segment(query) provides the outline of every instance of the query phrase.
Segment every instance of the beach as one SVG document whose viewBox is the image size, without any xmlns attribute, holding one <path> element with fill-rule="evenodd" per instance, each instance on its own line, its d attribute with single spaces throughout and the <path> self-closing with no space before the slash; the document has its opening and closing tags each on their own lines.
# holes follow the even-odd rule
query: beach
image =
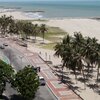
<svg viewBox="0 0 100 100">
<path fill-rule="evenodd" d="M 52 27 L 58 27 L 67 32 L 68 32 L 68 34 L 73 36 L 74 34 L 74 32 L 81 32 L 83 36 L 90 37 L 95 37 L 100 43 L 100 21 L 98 20 L 91 19 L 87 18 L 66 18 L 64 19 L 50 19 L 47 21 L 42 22 L 38 21 L 33 22 L 33 24 L 45 24 Z M 97 92 L 96 94 L 96 91 L 99 90 L 99 88 L 97 89 L 92 89 L 93 87 L 92 88 L 88 87 L 87 86 L 85 90 L 84 88 L 84 84 L 78 81 L 77 80 L 77 84 L 75 78 L 72 74 L 70 74 L 66 77 L 70 77 L 68 78 L 72 80 L 70 81 L 74 83 L 73 86 L 73 87 L 77 87 L 79 88 L 75 90 L 76 93 L 80 95 L 83 99 L 84 100 L 100 100 L 100 96 Z M 61 58 L 58 58 L 54 56 L 55 51 L 51 51 L 46 49 L 39 48 L 34 46 L 29 46 L 29 50 L 33 51 L 38 53 L 41 52 L 40 56 L 45 60 L 45 53 L 46 51 L 48 56 L 51 55 L 51 60 L 53 63 L 53 65 L 57 65 L 61 63 Z M 91 84 L 95 84 L 95 81 L 92 81 L 96 79 L 91 79 L 93 80 L 89 83 Z M 66 67 L 64 71 L 69 73 L 68 69 L 67 71 L 66 71 Z M 95 72 L 94 75 L 96 75 Z M 97 70 L 96 68 L 95 71 Z"/>
<path fill-rule="evenodd" d="M 96 37 L 99 41 L 100 39 L 100 34 L 99 36 L 100 32 L 100 21 L 95 19 L 87 18 L 61 18 L 63 19 L 59 18 L 47 18 L 45 19 L 40 17 L 38 13 L 34 13 L 34 15 L 33 15 L 34 17 L 30 17 L 28 14 L 27 12 L 27 14 L 23 12 L 19 11 L 6 11 L 8 12 L 4 12 L 0 13 L 0 17 L 5 14 L 5 15 L 9 16 L 13 16 L 14 19 L 21 20 L 34 20 L 39 19 L 48 20 L 46 21 L 34 21 L 31 23 L 36 24 L 36 23 L 39 24 L 45 24 L 49 26 L 58 27 L 67 32 L 71 35 L 73 35 L 75 31 L 76 32 L 81 32 L 83 35 L 84 36 Z"/>
<path fill-rule="evenodd" d="M 58 27 L 67 32 L 68 34 L 73 36 L 74 34 L 74 32 L 80 32 L 84 35 L 82 36 L 96 37 L 100 42 L 100 21 L 98 20 L 91 19 L 87 18 L 64 18 L 60 19 L 59 17 L 59 19 L 55 18 L 50 18 L 52 19 L 45 19 L 48 21 L 34 21 L 31 23 L 36 24 L 36 23 L 39 24 L 46 24 L 48 26 L 54 27 Z M 50 59 L 53 63 L 53 65 L 61 64 L 61 58 L 54 57 L 54 53 L 56 52 L 50 50 L 39 48 L 38 47 L 33 45 L 29 45 L 28 47 L 28 51 L 29 50 L 33 52 L 35 52 L 39 54 L 41 52 L 40 56 L 45 60 L 46 60 L 45 53 L 49 54 L 48 55 L 47 59 L 49 59 L 49 55 L 50 55 Z M 100 100 L 100 95 L 96 93 L 94 93 L 94 91 L 88 87 L 87 86 L 86 90 L 81 90 L 85 87 L 84 86 L 82 83 L 78 82 L 78 84 L 73 84 L 76 86 L 80 86 L 81 87 L 80 91 L 74 91 L 76 92 L 85 100 Z M 38 18 L 31 18 L 22 13 L 23 12 L 17 11 L 13 11 L 15 12 L 6 12 L 0 13 L 0 16 L 4 15 L 4 14 L 8 16 L 10 16 L 10 15 L 14 17 L 14 19 L 21 20 L 29 20 L 40 19 Z M 75 83 L 75 79 L 73 75 L 68 75 L 73 79 L 71 80 Z"/>
<path fill-rule="evenodd" d="M 46 18 L 47 21 L 34 21 L 31 23 L 36 24 L 36 23 L 39 24 L 45 24 L 49 26 L 58 27 L 67 32 L 71 35 L 73 35 L 75 31 L 76 32 L 81 32 L 83 35 L 84 36 L 96 37 L 99 41 L 100 39 L 100 21 L 98 20 L 87 18 L 64 18 L 60 19 L 62 18 L 56 19 L 58 18 L 52 18 L 48 19 Z M 22 12 L 18 11 L 13 11 L 15 12 L 8 12 L 0 13 L 0 16 L 4 15 L 4 14 L 8 16 L 13 16 L 14 19 L 21 20 L 31 20 L 42 19 L 36 16 L 39 16 L 37 15 L 33 18 L 29 17 Z"/>
<path fill-rule="evenodd" d="M 58 27 L 59 27 L 63 30 L 69 33 L 69 35 L 74 35 L 74 32 L 81 32 L 83 35 L 84 36 L 96 37 L 99 41 L 100 39 L 100 21 L 92 19 L 84 18 L 72 18 L 74 19 L 70 18 L 65 18 L 67 19 L 56 19 L 50 20 L 46 22 L 36 22 L 38 21 L 32 23 L 44 24 L 43 23 L 49 26 Z"/>
<path fill-rule="evenodd" d="M 15 11 L 8 11 L 0 13 L 0 17 L 4 15 L 8 16 L 12 16 L 14 19 L 21 20 L 32 20 L 42 18 L 41 14 L 40 16 L 38 12 L 34 13 L 30 12 L 25 13 L 27 12 Z"/>
</svg>

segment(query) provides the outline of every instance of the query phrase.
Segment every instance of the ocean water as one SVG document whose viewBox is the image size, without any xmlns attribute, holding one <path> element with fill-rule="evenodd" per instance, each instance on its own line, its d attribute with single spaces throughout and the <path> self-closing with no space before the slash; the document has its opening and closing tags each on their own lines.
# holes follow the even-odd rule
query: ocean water
<svg viewBox="0 0 100 100">
<path fill-rule="evenodd" d="M 71 18 L 75 17 L 79 17 L 79 18 L 81 17 L 85 18 L 83 17 L 100 17 L 100 1 L 79 1 L 81 2 L 77 1 L 62 1 L 62 2 L 60 1 L 56 2 L 58 1 L 54 2 L 56 1 L 49 2 L 51 1 L 47 2 L 48 1 L 42 2 L 38 2 L 34 1 L 32 2 L 0 2 L 0 9 L 2 9 L 2 8 L 7 10 L 8 12 L 8 9 L 13 9 L 24 12 L 26 16 L 39 18 L 61 18 L 70 17 L 68 18 L 72 17 Z"/>
</svg>

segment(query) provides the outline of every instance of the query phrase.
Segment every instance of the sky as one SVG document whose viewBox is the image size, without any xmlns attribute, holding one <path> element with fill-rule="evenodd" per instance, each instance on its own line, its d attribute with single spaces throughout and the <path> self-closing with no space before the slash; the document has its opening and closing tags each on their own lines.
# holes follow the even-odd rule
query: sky
<svg viewBox="0 0 100 100">
<path fill-rule="evenodd" d="M 100 0 L 0 0 L 1 1 L 14 1 L 12 2 L 17 1 L 100 1 Z"/>
<path fill-rule="evenodd" d="M 100 0 L 0 0 L 0 2 L 5 2 L 14 1 L 12 2 L 17 1 L 100 1 Z"/>
</svg>

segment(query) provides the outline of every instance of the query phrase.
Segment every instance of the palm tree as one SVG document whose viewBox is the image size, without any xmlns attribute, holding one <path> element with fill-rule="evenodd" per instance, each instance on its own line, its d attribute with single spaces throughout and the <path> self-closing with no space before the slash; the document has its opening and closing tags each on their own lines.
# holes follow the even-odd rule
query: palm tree
<svg viewBox="0 0 100 100">
<path fill-rule="evenodd" d="M 33 24 L 31 22 L 27 22 L 23 24 L 23 29 L 22 29 L 24 33 L 26 35 L 26 39 L 28 35 L 29 37 L 33 32 Z"/>
<path fill-rule="evenodd" d="M 61 79 L 63 82 L 63 70 L 65 66 L 68 67 L 68 63 L 70 62 L 71 50 L 72 50 L 71 47 L 71 38 L 68 34 L 63 40 L 62 42 L 58 43 L 57 44 L 55 47 L 55 52 L 56 50 L 55 55 L 59 57 L 59 55 L 62 59 L 63 64 L 62 67 L 62 79 Z"/>
<path fill-rule="evenodd" d="M 56 46 L 55 47 L 55 55 L 59 57 L 59 55 L 62 59 L 63 64 L 62 69 L 62 80 L 63 78 L 63 68 L 66 67 L 70 69 L 74 72 L 75 76 L 75 79 L 77 79 L 76 71 L 80 71 L 81 73 L 81 70 L 84 78 L 84 85 L 86 84 L 85 82 L 86 78 L 85 77 L 85 73 L 88 77 L 90 73 L 91 72 L 91 75 L 93 71 L 91 71 L 90 72 L 90 67 L 93 70 L 93 67 L 97 65 L 97 80 L 99 79 L 99 75 L 100 61 L 100 44 L 96 42 L 99 41 L 95 38 L 91 38 L 89 37 L 85 38 L 81 35 L 83 34 L 77 33 L 76 34 L 75 32 L 74 37 L 71 37 L 68 35 L 64 38 L 63 39 L 59 44 L 58 42 Z M 85 72 L 85 69 L 87 69 L 87 72 Z"/>
<path fill-rule="evenodd" d="M 9 27 L 9 32 L 8 33 L 12 34 L 10 35 L 14 34 L 18 34 L 19 31 L 16 23 L 15 22 L 15 21 L 11 23 Z"/>
<path fill-rule="evenodd" d="M 42 33 L 43 37 L 43 43 L 44 41 L 45 32 L 47 31 L 46 25 L 45 24 L 41 24 L 40 29 L 40 33 Z"/>
<path fill-rule="evenodd" d="M 22 36 L 23 32 L 23 26 L 25 22 L 21 21 L 16 21 L 16 26 L 18 29 L 17 37 L 19 34 L 19 38 L 21 34 Z"/>
<path fill-rule="evenodd" d="M 1 15 L 0 21 L 0 25 L 1 33 L 4 37 L 5 34 L 6 36 L 9 30 L 9 26 L 13 21 L 12 16 L 6 17 L 8 16 L 4 15 L 2 17 Z"/>
<path fill-rule="evenodd" d="M 40 30 L 39 31 L 39 27 L 38 24 L 35 24 L 33 28 L 33 35 L 35 36 L 35 40 L 36 42 L 36 37 L 38 34 Z"/>
</svg>

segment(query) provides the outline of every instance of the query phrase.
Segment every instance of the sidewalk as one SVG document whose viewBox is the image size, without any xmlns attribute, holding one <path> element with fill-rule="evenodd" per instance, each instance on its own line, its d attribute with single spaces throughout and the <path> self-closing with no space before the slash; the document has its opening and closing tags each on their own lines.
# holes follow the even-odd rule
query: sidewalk
<svg viewBox="0 0 100 100">
<path fill-rule="evenodd" d="M 60 81 L 58 77 L 54 75 L 54 74 L 51 69 L 44 61 L 38 54 L 31 51 L 30 52 L 28 47 L 28 49 L 24 47 L 17 45 L 16 42 L 13 42 L 12 47 L 16 48 L 18 50 L 23 53 L 30 63 L 34 66 L 39 66 L 41 67 L 41 71 L 40 74 L 45 78 L 46 82 L 46 83 L 48 87 L 55 96 L 56 96 L 57 100 L 82 100 L 81 98 L 70 89 L 69 90 L 69 86 L 62 83 Z M 11 42 L 12 41 L 8 42 L 11 43 Z"/>
<path fill-rule="evenodd" d="M 81 98 L 70 89 L 69 90 L 69 86 L 62 83 L 61 82 L 57 76 L 55 76 L 50 67 L 46 64 L 42 58 L 44 57 L 41 58 L 37 53 L 37 55 L 33 55 L 28 57 L 32 62 L 33 60 L 33 62 L 36 66 L 40 66 L 41 67 L 41 71 L 40 74 L 45 78 L 47 85 L 54 95 L 56 96 L 57 100 L 83 100 Z"/>
</svg>

